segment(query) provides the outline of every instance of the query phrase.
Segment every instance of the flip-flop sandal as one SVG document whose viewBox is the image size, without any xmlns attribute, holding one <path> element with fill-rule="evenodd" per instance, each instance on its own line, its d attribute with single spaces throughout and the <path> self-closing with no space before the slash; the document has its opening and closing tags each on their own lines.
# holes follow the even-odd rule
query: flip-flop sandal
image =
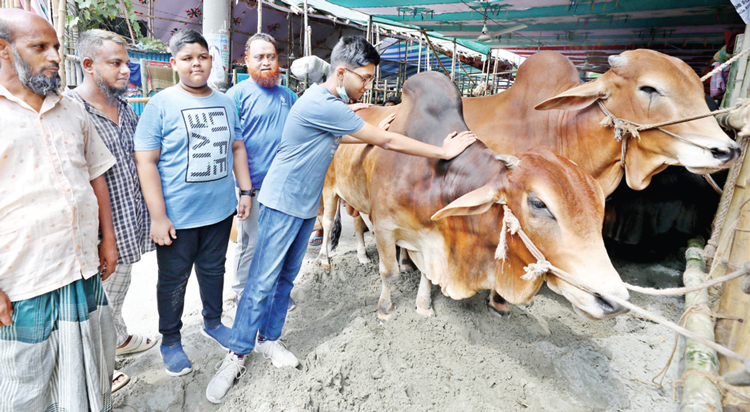
<svg viewBox="0 0 750 412">
<path fill-rule="evenodd" d="M 129 339 L 129 340 L 125 346 L 116 349 L 116 354 L 117 356 L 141 352 L 149 349 L 157 343 L 158 339 L 150 338 L 137 334 L 132 334 Z"/>
<path fill-rule="evenodd" d="M 113 376 L 111 392 L 113 393 L 125 386 L 130 380 L 129 376 L 120 371 L 115 370 Z"/>
<path fill-rule="evenodd" d="M 322 243 L 323 238 L 321 237 L 316 236 L 309 242 L 311 246 L 320 246 Z"/>
</svg>

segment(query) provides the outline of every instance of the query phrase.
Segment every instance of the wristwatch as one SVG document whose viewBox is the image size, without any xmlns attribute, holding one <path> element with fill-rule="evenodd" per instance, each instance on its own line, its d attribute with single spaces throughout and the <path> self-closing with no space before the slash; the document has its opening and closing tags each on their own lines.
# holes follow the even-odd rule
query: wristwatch
<svg viewBox="0 0 750 412">
<path fill-rule="evenodd" d="M 258 189 L 254 188 L 250 190 L 239 190 L 240 196 L 248 196 L 255 197 Z"/>
</svg>

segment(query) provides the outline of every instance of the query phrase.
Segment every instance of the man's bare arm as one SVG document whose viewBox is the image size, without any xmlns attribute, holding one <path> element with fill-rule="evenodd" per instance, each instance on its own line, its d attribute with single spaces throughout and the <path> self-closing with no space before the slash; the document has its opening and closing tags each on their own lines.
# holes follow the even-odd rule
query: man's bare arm
<svg viewBox="0 0 750 412">
<path fill-rule="evenodd" d="M 99 213 L 99 227 L 101 235 L 101 241 L 99 245 L 99 255 L 101 276 L 102 280 L 106 280 L 115 270 L 118 258 L 118 254 L 111 210 L 111 204 L 108 189 L 104 175 L 101 175 L 91 181 L 91 185 L 97 198 Z"/>
</svg>

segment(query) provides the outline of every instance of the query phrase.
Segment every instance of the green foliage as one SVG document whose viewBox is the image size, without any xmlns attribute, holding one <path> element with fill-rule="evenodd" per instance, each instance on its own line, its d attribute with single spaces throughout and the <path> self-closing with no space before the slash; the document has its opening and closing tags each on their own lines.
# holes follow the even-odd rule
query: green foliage
<svg viewBox="0 0 750 412">
<path fill-rule="evenodd" d="M 72 29 L 77 28 L 82 31 L 95 28 L 110 29 L 111 22 L 115 21 L 120 11 L 118 7 L 122 1 L 125 8 L 124 13 L 130 24 L 133 29 L 133 34 L 135 42 L 139 42 L 145 37 L 141 34 L 133 7 L 132 0 L 74 0 L 77 9 L 68 13 L 66 20 L 66 25 L 68 29 Z M 129 33 L 126 37 L 130 37 Z"/>
<path fill-rule="evenodd" d="M 165 44 L 159 39 L 154 39 L 149 37 L 143 36 L 140 40 L 138 45 L 141 49 L 146 50 L 153 51 L 166 52 L 167 48 Z"/>
</svg>

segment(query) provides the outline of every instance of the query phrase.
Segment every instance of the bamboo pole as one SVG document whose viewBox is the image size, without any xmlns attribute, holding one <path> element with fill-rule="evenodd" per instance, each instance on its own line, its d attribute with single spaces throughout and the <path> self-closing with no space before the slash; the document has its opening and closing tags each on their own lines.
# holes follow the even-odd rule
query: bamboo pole
<svg viewBox="0 0 750 412">
<path fill-rule="evenodd" d="M 257 3 L 257 29 L 256 33 L 261 33 L 262 31 L 262 16 L 263 2 L 262 0 L 258 0 Z"/>
<path fill-rule="evenodd" d="M 716 351 L 691 339 L 686 338 L 684 355 L 685 369 L 683 384 L 684 389 L 681 404 L 681 412 L 714 412 L 722 409 L 722 397 L 720 391 L 711 379 L 703 374 L 717 375 L 719 365 Z M 685 328 L 710 341 L 714 341 L 714 324 L 710 314 L 709 297 L 707 288 L 697 291 L 688 293 L 685 298 Z M 688 243 L 688 249 L 686 253 L 686 269 L 683 275 L 683 281 L 686 288 L 703 284 L 707 276 L 705 272 L 706 268 L 705 262 L 702 256 L 703 239 L 691 239 Z"/>
<path fill-rule="evenodd" d="M 750 258 L 750 156 L 745 156 L 740 168 L 733 195 L 729 205 L 710 272 L 710 277 L 715 278 L 723 275 L 730 269 L 740 266 Z M 750 355 L 750 322 L 739 322 L 727 319 L 718 319 L 716 327 L 716 339 L 720 343 L 747 357 Z M 740 286 L 742 279 L 738 278 L 724 284 L 718 306 L 714 311 L 727 315 L 750 319 L 750 296 L 742 292 Z M 719 356 L 720 372 L 723 376 L 728 372 L 743 369 L 744 365 L 740 362 Z M 727 407 L 742 410 L 749 410 L 750 406 L 730 393 L 724 395 L 723 404 Z M 736 388 L 745 395 L 750 395 L 750 387 Z"/>
<path fill-rule="evenodd" d="M 453 41 L 453 51 L 452 60 L 451 73 L 450 75 L 451 81 L 455 82 L 455 74 L 456 62 L 456 58 L 457 46 L 455 38 Z"/>
<path fill-rule="evenodd" d="M 425 50 L 426 66 L 426 70 L 431 72 L 432 68 L 430 58 L 430 50 L 426 49 L 428 48 L 426 46 Z M 424 36 L 427 44 L 429 47 L 429 40 L 427 37 L 426 33 L 420 32 L 420 34 Z"/>
<path fill-rule="evenodd" d="M 60 74 L 62 88 L 65 89 L 67 85 L 66 64 L 66 57 L 64 39 L 65 41 L 65 30 L 66 0 L 52 0 L 52 4 L 54 19 L 54 23 L 57 34 L 58 41 L 60 45 L 59 52 L 59 56 L 62 66 L 58 73 Z M 24 4 L 29 5 L 29 0 L 26 0 Z"/>
<path fill-rule="evenodd" d="M 303 57 L 309 56 L 310 44 L 309 30 L 308 23 L 308 4 L 307 0 L 304 0 L 304 25 L 303 36 L 304 40 Z M 307 82 L 306 85 L 307 88 Z"/>
<path fill-rule="evenodd" d="M 129 17 L 129 13 L 126 7 L 125 6 L 124 0 L 120 0 L 120 4 L 125 15 L 125 19 L 129 32 L 131 40 L 135 45 L 137 42 L 134 35 L 133 29 L 131 25 Z M 59 0 L 64 3 L 67 1 L 65 0 Z"/>
<path fill-rule="evenodd" d="M 420 32 L 419 45 L 418 63 L 417 66 L 417 73 L 420 73 L 421 71 L 421 66 L 422 60 L 421 62 L 422 56 L 422 39 L 421 34 Z"/>
<path fill-rule="evenodd" d="M 130 103 L 147 103 L 149 102 L 151 98 L 149 97 L 136 97 L 132 98 L 127 98 L 127 102 Z"/>
<path fill-rule="evenodd" d="M 483 95 L 487 95 L 489 88 L 490 71 L 490 67 L 492 62 L 491 54 L 491 50 L 490 50 L 487 55 L 487 72 L 485 80 L 485 89 Z"/>
<path fill-rule="evenodd" d="M 148 19 L 149 23 L 149 29 L 153 37 L 156 38 L 155 30 L 154 11 L 154 1 L 156 0 L 148 0 L 148 11 L 149 15 Z"/>
<path fill-rule="evenodd" d="M 367 30 L 366 35 L 366 40 L 372 44 L 373 42 L 373 26 L 372 15 L 368 16 Z"/>
</svg>

